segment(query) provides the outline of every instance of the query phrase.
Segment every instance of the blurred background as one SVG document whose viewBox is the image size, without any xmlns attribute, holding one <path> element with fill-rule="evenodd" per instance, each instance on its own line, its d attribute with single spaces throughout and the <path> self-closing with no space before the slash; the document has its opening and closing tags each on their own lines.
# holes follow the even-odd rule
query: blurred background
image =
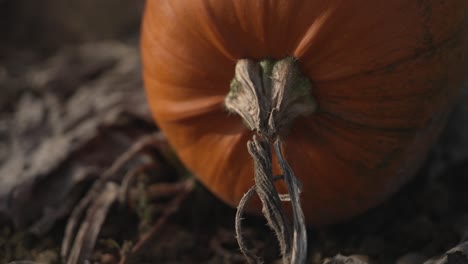
<svg viewBox="0 0 468 264">
<path fill-rule="evenodd" d="M 0 41 L 0 83 L 1 87 L 0 106 L 3 109 L 12 107 L 12 99 L 23 91 L 27 89 L 24 78 L 18 78 L 33 67 L 39 64 L 49 57 L 71 46 L 77 47 L 78 45 L 88 43 L 106 42 L 132 44 L 128 47 L 136 48 L 141 15 L 144 4 L 144 0 L 102 0 L 98 1 L 86 0 L 46 0 L 42 1 L 26 0 L 0 0 L 0 30 L 1 34 Z"/>
<path fill-rule="evenodd" d="M 138 48 L 139 27 L 144 0 L 43 0 L 0 0 L 0 238 L 0 263 L 8 263 L 14 260 L 36 260 L 42 263 L 60 263 L 59 250 L 66 221 L 74 206 L 104 170 L 141 135 L 154 131 L 154 126 L 149 115 L 144 97 Z"/>
<path fill-rule="evenodd" d="M 144 2 L 143 0 L 102 0 L 98 1 L 86 0 L 45 0 L 40 2 L 32 0 L 0 0 L 0 21 L 2 36 L 1 40 L 2 52 L 9 48 L 33 48 L 39 51 L 50 52 L 64 45 L 106 40 L 117 40 L 138 34 L 140 18 Z"/>
</svg>

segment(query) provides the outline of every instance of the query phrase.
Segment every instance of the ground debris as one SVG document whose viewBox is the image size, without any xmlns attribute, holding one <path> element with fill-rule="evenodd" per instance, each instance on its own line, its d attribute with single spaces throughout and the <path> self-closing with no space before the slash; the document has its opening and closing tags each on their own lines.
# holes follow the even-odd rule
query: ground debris
<svg viewBox="0 0 468 264">
<path fill-rule="evenodd" d="M 109 42 L 65 48 L 49 59 L 33 58 L 34 64 L 24 63 L 22 75 L 7 66 L 0 66 L 0 84 L 17 88 L 19 92 L 8 93 L 12 100 L 0 98 L 0 114 L 0 214 L 12 220 L 16 225 L 15 233 L 0 234 L 0 262 L 10 263 L 13 259 L 36 260 L 12 263 L 40 263 L 43 259 L 58 260 L 60 245 L 39 242 L 50 238 L 50 230 L 58 225 L 60 242 L 63 237 L 63 224 L 57 224 L 57 220 L 65 218 L 76 207 L 77 203 L 91 187 L 133 143 L 154 130 L 141 88 L 139 61 L 136 46 Z M 325 228 L 308 230 L 310 254 L 306 263 L 375 263 L 450 264 L 467 263 L 467 245 L 468 231 L 468 131 L 468 97 L 460 97 L 460 102 L 440 140 L 417 177 L 387 202 L 349 222 Z M 132 254 L 141 263 L 245 263 L 235 241 L 234 222 L 235 211 L 219 202 L 200 185 L 191 186 L 184 179 L 167 177 L 160 185 L 145 185 L 140 189 L 140 174 L 161 177 L 160 167 L 147 162 L 151 153 L 129 165 L 111 181 L 105 181 L 94 201 L 105 200 L 96 212 L 91 204 L 78 220 L 75 231 L 86 226 L 79 226 L 88 215 L 101 215 L 91 228 L 96 228 L 86 240 L 93 249 L 79 252 L 79 257 L 92 254 L 92 261 L 115 263 Z M 243 233 L 248 246 L 267 263 L 281 263 L 279 249 L 273 233 L 266 227 L 265 221 L 247 215 L 243 221 Z M 163 214 L 171 215 L 170 220 L 155 227 L 157 235 L 152 239 L 145 239 L 142 230 L 149 231 Z M 193 187 L 193 192 L 184 204 L 168 207 L 177 195 Z M 40 235 L 31 240 L 17 234 L 21 231 L 28 230 Z M 131 242 L 146 241 L 138 252 L 132 252 L 136 245 Z M 112 240 L 115 247 L 103 246 L 102 239 Z M 125 209 L 110 204 L 131 202 Z M 141 189 L 147 199 L 141 202 Z M 116 179 L 123 180 L 118 189 Z M 69 250 L 75 241 L 74 235 Z"/>
<path fill-rule="evenodd" d="M 358 255 L 344 256 L 340 254 L 338 254 L 332 258 L 324 261 L 324 264 L 369 264 L 368 257 L 366 256 Z"/>
<path fill-rule="evenodd" d="M 443 256 L 426 261 L 424 264 L 468 264 L 468 242 L 463 242 L 451 249 L 446 252 Z"/>
<path fill-rule="evenodd" d="M 114 183 L 108 182 L 101 191 L 95 202 L 88 211 L 83 223 L 80 228 L 77 234 L 67 263 L 83 263 L 94 248 L 97 238 L 111 205 L 116 200 L 118 192 L 118 186 Z"/>
<path fill-rule="evenodd" d="M 22 83 L 23 90 L 11 114 L 4 114 L 0 126 L 0 136 L 7 140 L 0 145 L 0 214 L 12 220 L 16 227 L 29 227 L 33 233 L 42 234 L 49 230 L 56 220 L 68 214 L 83 191 L 112 161 L 118 154 L 131 145 L 133 139 L 152 130 L 152 122 L 145 102 L 140 75 L 140 63 L 137 49 L 133 46 L 111 42 L 63 48 L 50 58 L 22 70 L 20 74 L 11 74 L 7 76 L 16 80 L 5 83 Z M 30 206 L 33 200 L 34 207 Z"/>
</svg>

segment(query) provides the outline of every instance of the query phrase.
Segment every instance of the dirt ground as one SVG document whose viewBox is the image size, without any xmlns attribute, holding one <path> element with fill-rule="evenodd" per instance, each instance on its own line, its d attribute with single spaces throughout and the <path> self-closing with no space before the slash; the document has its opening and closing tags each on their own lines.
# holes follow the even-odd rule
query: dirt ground
<svg viewBox="0 0 468 264">
<path fill-rule="evenodd" d="M 98 180 L 108 173 L 112 164 L 136 142 L 146 135 L 157 132 L 157 128 L 151 119 L 143 93 L 138 45 L 138 23 L 141 10 L 141 1 L 131 5 L 127 2 L 114 12 L 120 14 L 111 17 L 71 16 L 75 20 L 56 25 L 68 18 L 59 1 L 50 0 L 36 13 L 31 10 L 33 1 L 0 1 L 0 27 L 10 32 L 0 42 L 0 263 L 28 260 L 38 263 L 64 263 L 60 251 L 67 233 L 66 226 L 78 203 Z M 81 221 L 92 220 L 91 227 L 101 230 L 88 235 L 98 234 L 91 249 L 92 263 L 118 263 L 125 257 L 127 263 L 244 263 L 244 259 L 238 248 L 234 230 L 234 210 L 221 203 L 196 181 L 190 189 L 191 177 L 180 165 L 165 144 L 141 152 L 113 175 L 108 193 L 103 192 L 96 200 L 112 196 L 109 202 L 95 208 L 91 207 Z M 390 263 L 405 264 L 468 263 L 468 246 L 464 243 L 468 236 L 468 110 L 468 85 L 443 134 L 414 180 L 386 202 L 349 222 L 321 229 L 309 229 L 309 263 Z M 264 220 L 248 216 L 244 221 L 244 234 L 251 248 L 268 263 L 281 263 L 276 238 Z M 115 192 L 129 173 L 142 166 L 147 168 L 137 172 L 123 201 Z M 89 14 L 92 1 L 72 1 L 80 13 Z M 153 235 L 140 247 L 138 243 L 150 231 Z M 104 1 L 101 9 L 109 8 L 112 2 Z M 88 23 L 98 23 L 100 27 L 93 27 Z M 113 25 L 123 25 L 117 31 Z M 186 196 L 179 195 L 188 189 Z M 105 26 L 100 21 L 107 18 Z"/>
</svg>

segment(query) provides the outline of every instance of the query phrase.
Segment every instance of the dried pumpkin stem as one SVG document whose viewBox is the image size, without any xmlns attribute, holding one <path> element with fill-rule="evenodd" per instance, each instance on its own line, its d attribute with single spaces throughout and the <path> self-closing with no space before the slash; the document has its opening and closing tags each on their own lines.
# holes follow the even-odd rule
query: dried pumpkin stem
<svg viewBox="0 0 468 264">
<path fill-rule="evenodd" d="M 280 61 L 266 60 L 256 63 L 250 60 L 246 59 L 239 60 L 236 65 L 235 72 L 235 77 L 231 83 L 231 89 L 225 99 L 225 105 L 228 110 L 241 116 L 248 128 L 255 131 L 259 134 L 271 139 L 276 136 L 285 137 L 287 134 L 293 122 L 297 117 L 311 115 L 316 109 L 316 103 L 310 92 L 311 84 L 309 80 L 301 74 L 296 59 L 289 57 Z"/>
<path fill-rule="evenodd" d="M 242 227 L 240 219 L 242 219 L 244 213 L 244 209 L 247 203 L 252 197 L 255 193 L 256 191 L 255 186 L 253 186 L 246 192 L 242 198 L 239 203 L 237 213 L 236 211 L 235 231 L 236 229 L 237 240 L 241 251 L 245 257 L 248 263 L 261 263 L 261 259 L 257 256 L 256 257 L 255 253 L 250 250 L 248 250 L 242 235 Z"/>
<path fill-rule="evenodd" d="M 255 170 L 254 176 L 255 180 L 255 189 L 263 205 L 262 211 L 265 216 L 270 227 L 273 229 L 277 236 L 284 262 L 288 260 L 291 250 L 291 228 L 283 212 L 280 197 L 274 185 L 272 166 L 272 160 L 270 150 L 270 145 L 268 139 L 260 137 L 260 139 L 254 136 L 252 140 L 247 143 L 248 151 L 254 160 Z"/>
<path fill-rule="evenodd" d="M 284 263 L 304 263 L 306 259 L 307 240 L 305 223 L 299 197 L 301 186 L 283 156 L 281 148 L 281 139 L 286 137 L 294 120 L 298 117 L 312 114 L 316 108 L 315 101 L 311 95 L 310 90 L 311 85 L 308 79 L 301 74 L 297 62 L 294 58 L 289 57 L 279 61 L 265 60 L 258 63 L 245 59 L 239 60 L 236 66 L 235 77 L 231 84 L 231 89 L 225 100 L 225 105 L 228 110 L 240 115 L 248 128 L 259 134 L 247 143 L 248 150 L 254 161 L 255 169 L 254 177 L 255 183 L 254 189 L 263 204 L 263 212 L 270 226 L 276 234 L 279 242 Z M 252 189 L 243 196 L 238 208 L 238 212 L 236 216 L 236 231 L 240 248 L 250 263 L 258 262 L 259 260 L 253 253 L 245 248 L 245 244 L 242 238 L 240 223 L 245 205 L 252 195 Z M 274 184 L 275 178 L 272 171 L 272 161 L 270 148 L 273 141 L 274 147 L 288 192 L 287 196 L 278 194 Z M 291 201 L 293 213 L 293 222 L 292 229 L 285 215 L 281 203 L 283 201 Z"/>
</svg>

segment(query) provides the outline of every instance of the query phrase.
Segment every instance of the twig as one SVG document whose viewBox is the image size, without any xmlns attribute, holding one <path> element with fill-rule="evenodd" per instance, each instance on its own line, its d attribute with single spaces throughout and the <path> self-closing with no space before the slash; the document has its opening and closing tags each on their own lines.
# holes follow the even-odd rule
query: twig
<svg viewBox="0 0 468 264">
<path fill-rule="evenodd" d="M 126 200 L 127 201 L 129 189 L 134 180 L 136 176 L 141 174 L 149 170 L 156 168 L 158 166 L 153 162 L 145 164 L 144 164 L 134 169 L 127 172 L 123 178 L 119 192 L 119 196 L 118 199 L 120 204 L 124 204 Z"/>
<path fill-rule="evenodd" d="M 144 247 L 160 230 L 167 221 L 169 217 L 173 214 L 178 210 L 182 203 L 188 196 L 192 191 L 194 187 L 194 178 L 190 178 L 183 181 L 182 183 L 184 187 L 178 194 L 175 198 L 173 198 L 162 213 L 160 217 L 150 230 L 142 236 L 139 240 L 134 246 L 131 251 L 131 256 L 125 256 L 120 260 L 119 264 L 123 264 L 127 263 L 128 258 L 139 253 Z"/>
<path fill-rule="evenodd" d="M 88 211 L 85 219 L 80 228 L 76 237 L 68 259 L 66 264 L 80 264 L 88 260 L 96 242 L 100 230 L 110 207 L 117 198 L 118 190 L 117 184 L 108 181 L 105 185 L 102 191 L 95 202 Z"/>
<path fill-rule="evenodd" d="M 147 199 L 152 200 L 171 196 L 180 192 L 184 192 L 185 191 L 187 187 L 187 183 L 184 181 L 180 182 L 172 183 L 161 183 L 153 184 L 147 187 L 146 190 Z"/>
<path fill-rule="evenodd" d="M 154 134 L 146 136 L 137 141 L 134 145 L 114 162 L 111 167 L 104 172 L 100 179 L 97 180 L 83 199 L 77 205 L 69 218 L 65 231 L 64 239 L 62 243 L 61 252 L 62 259 L 68 259 L 75 231 L 83 215 L 88 207 L 96 197 L 100 194 L 107 182 L 114 180 L 118 180 L 116 178 L 118 171 L 124 167 L 131 159 L 149 147 L 156 147 L 161 144 L 165 139 L 164 135 L 159 132 Z"/>
</svg>

